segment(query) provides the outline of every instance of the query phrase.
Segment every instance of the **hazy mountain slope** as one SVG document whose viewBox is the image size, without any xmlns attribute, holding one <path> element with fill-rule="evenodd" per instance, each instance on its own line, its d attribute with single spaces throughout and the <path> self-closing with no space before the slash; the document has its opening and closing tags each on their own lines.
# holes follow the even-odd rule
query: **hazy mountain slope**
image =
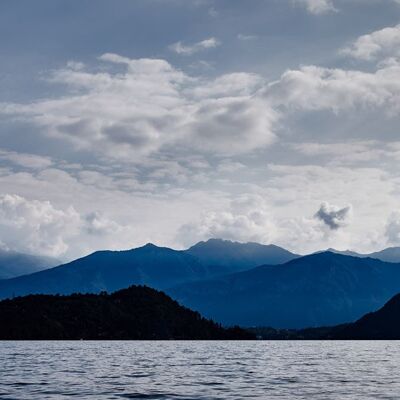
<svg viewBox="0 0 400 400">
<path fill-rule="evenodd" d="M 355 252 L 350 250 L 342 251 L 334 249 L 328 249 L 327 251 L 333 252 L 337 254 L 347 255 L 362 258 L 366 258 L 368 257 L 381 260 L 382 261 L 396 263 L 400 263 L 400 247 L 390 247 L 383 250 L 376 252 L 365 254 Z"/>
<path fill-rule="evenodd" d="M 252 335 L 238 328 L 227 330 L 210 321 L 204 319 L 199 314 L 181 306 L 163 293 L 146 287 L 133 286 L 127 289 L 116 292 L 112 294 L 59 296 L 37 295 L 16 298 L 12 300 L 5 300 L 0 302 L 0 339 L 114 339 L 241 339 L 252 338 Z"/>
<path fill-rule="evenodd" d="M 212 267 L 220 273 L 231 273 L 253 268 L 257 266 L 267 264 L 272 265 L 281 264 L 299 257 L 299 255 L 290 252 L 284 249 L 274 245 L 264 245 L 256 243 L 242 243 L 219 239 L 211 239 L 205 242 L 200 242 L 188 249 L 186 253 L 196 256 L 203 264 Z"/>
<path fill-rule="evenodd" d="M 46 294 L 68 294 L 77 292 L 84 293 L 97 293 L 101 291 L 114 291 L 135 284 L 143 284 L 160 289 L 188 281 L 204 278 L 208 276 L 207 268 L 203 267 L 199 261 L 194 257 L 181 251 L 177 251 L 148 244 L 143 247 L 126 251 L 100 251 L 67 264 L 26 276 L 0 282 L 0 299 L 14 296 L 39 293 Z"/>
<path fill-rule="evenodd" d="M 54 258 L 42 256 L 38 256 L 15 252 L 10 251 L 0 250 L 0 279 L 7 279 L 19 276 L 36 272 L 60 264 L 60 262 Z"/>
<path fill-rule="evenodd" d="M 257 337 L 268 340 L 327 340 L 331 339 L 352 340 L 400 340 L 400 293 L 392 298 L 381 308 L 377 311 L 369 313 L 365 315 L 356 321 L 336 326 L 301 329 L 297 330 L 291 329 L 277 329 L 266 327 L 258 327 L 250 329 Z"/>
<path fill-rule="evenodd" d="M 400 263 L 400 247 L 390 247 L 378 252 L 371 253 L 366 256 L 370 256 L 368 257 L 379 259 L 383 261 L 396 263 Z"/>
<path fill-rule="evenodd" d="M 369 313 L 364 316 L 355 322 L 344 326 L 333 329 L 330 336 L 337 339 L 366 339 L 371 340 L 380 339 L 391 340 L 400 340 L 400 294 L 397 294 L 385 304 L 382 308 L 377 311 Z"/>
<path fill-rule="evenodd" d="M 400 265 L 369 258 L 357 258 L 326 252 L 303 257 L 278 266 L 263 266 L 247 271 L 226 276 L 211 280 L 178 286 L 166 291 L 174 298 L 186 306 L 196 310 L 207 316 L 225 324 L 237 324 L 245 326 L 271 326 L 277 328 L 294 328 L 332 325 L 355 320 L 367 312 L 379 308 L 392 296 L 400 291 Z"/>
</svg>

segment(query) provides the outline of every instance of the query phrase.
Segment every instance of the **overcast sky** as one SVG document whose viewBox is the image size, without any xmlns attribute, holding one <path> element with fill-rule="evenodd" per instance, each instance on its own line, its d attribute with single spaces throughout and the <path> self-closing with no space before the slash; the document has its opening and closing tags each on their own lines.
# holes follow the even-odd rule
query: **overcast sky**
<svg viewBox="0 0 400 400">
<path fill-rule="evenodd" d="M 301 254 L 330 247 L 366 252 L 400 244 L 400 0 L 165 0 L 1 0 L 0 13 L 0 248 L 50 255 L 66 260 L 100 249 L 126 249 L 150 242 L 181 249 L 209 237 L 277 244 Z"/>
</svg>

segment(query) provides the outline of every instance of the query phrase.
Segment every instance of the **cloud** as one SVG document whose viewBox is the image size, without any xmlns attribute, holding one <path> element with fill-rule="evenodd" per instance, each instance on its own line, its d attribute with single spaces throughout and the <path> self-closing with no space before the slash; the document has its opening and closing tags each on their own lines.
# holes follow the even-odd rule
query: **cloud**
<svg viewBox="0 0 400 400">
<path fill-rule="evenodd" d="M 28 104 L 0 104 L 0 110 L 3 114 L 16 115 L 37 125 L 48 136 L 66 140 L 79 150 L 85 150 L 119 160 L 134 161 L 169 148 L 217 154 L 234 154 L 247 152 L 269 145 L 275 138 L 274 129 L 280 114 L 271 108 L 265 98 L 256 94 L 264 80 L 254 74 L 241 73 L 222 75 L 215 79 L 193 78 L 180 71 L 164 60 L 152 59 L 131 59 L 115 54 L 104 54 L 99 60 L 112 68 L 101 72 L 91 72 L 85 69 L 68 67 L 55 71 L 50 78 L 51 82 L 65 85 L 68 91 L 61 97 L 41 100 Z M 122 67 L 122 71 L 113 69 L 116 64 Z"/>
<path fill-rule="evenodd" d="M 169 49 L 176 53 L 181 55 L 185 55 L 189 56 L 202 51 L 209 49 L 215 48 L 221 45 L 220 41 L 213 37 L 200 41 L 191 45 L 186 45 L 179 41 L 169 46 Z"/>
<path fill-rule="evenodd" d="M 375 109 L 384 107 L 389 112 L 397 112 L 400 105 L 400 64 L 395 64 L 381 67 L 375 72 L 370 73 L 354 70 L 332 69 L 315 66 L 305 66 L 297 70 L 289 70 L 284 73 L 279 80 L 268 85 L 265 91 L 265 95 L 273 105 L 289 109 L 314 111 L 321 110 L 328 110 L 336 112 L 353 110 L 358 107 L 366 109 L 370 108 Z"/>
<path fill-rule="evenodd" d="M 320 208 L 315 215 L 315 218 L 321 221 L 328 227 L 332 230 L 336 230 L 340 228 L 348 225 L 351 219 L 352 215 L 352 207 L 351 205 L 341 208 L 335 205 L 331 205 L 327 202 L 323 202 L 320 207 Z"/>
<path fill-rule="evenodd" d="M 329 247 L 334 243 L 341 245 L 349 241 L 347 234 L 338 229 L 348 225 L 352 215 L 352 207 L 348 206 L 341 209 L 324 202 L 315 216 L 307 217 L 304 213 L 304 209 L 294 216 L 288 215 L 281 216 L 277 212 L 277 206 L 262 196 L 254 193 L 240 196 L 230 201 L 223 209 L 204 212 L 198 220 L 182 225 L 177 234 L 177 241 L 188 247 L 199 241 L 211 238 L 220 238 L 244 242 L 252 241 L 267 244 L 275 244 L 302 253 L 312 252 L 324 248 Z"/>
<path fill-rule="evenodd" d="M 11 250 L 35 254 L 40 254 L 57 257 L 65 256 L 70 247 L 83 248 L 78 245 L 79 241 L 88 240 L 92 235 L 101 236 L 113 235 L 122 229 L 119 225 L 96 212 L 80 215 L 73 206 L 65 208 L 57 208 L 49 201 L 32 200 L 13 194 L 2 194 L 0 198 L 0 242 L 3 248 Z"/>
<path fill-rule="evenodd" d="M 387 238 L 389 246 L 390 245 L 399 246 L 400 244 L 400 211 L 396 211 L 391 213 L 388 219 L 385 229 L 385 237 Z"/>
<path fill-rule="evenodd" d="M 351 57 L 362 60 L 373 60 L 383 56 L 400 56 L 400 24 L 393 27 L 387 27 L 361 36 L 348 46 L 341 50 L 340 53 L 351 56 Z"/>
<path fill-rule="evenodd" d="M 178 240 L 187 246 L 199 241 L 211 238 L 220 238 L 245 242 L 251 241 L 263 243 L 268 243 L 272 241 L 276 232 L 272 216 L 264 200 L 260 196 L 242 195 L 231 202 L 227 210 L 206 212 L 201 216 L 200 220 L 183 225 L 178 232 Z"/>
<path fill-rule="evenodd" d="M 52 165 L 52 160 L 48 157 L 40 156 L 32 154 L 22 153 L 11 151 L 4 150 L 0 149 L 0 160 L 7 161 L 20 166 L 32 169 L 41 169 L 46 168 Z"/>
<path fill-rule="evenodd" d="M 59 256 L 66 252 L 68 246 L 65 240 L 69 237 L 78 233 L 78 226 L 80 221 L 80 217 L 73 207 L 63 210 L 54 208 L 50 202 L 46 201 L 28 200 L 20 196 L 14 195 L 0 195 L 0 240 L 8 249 L 32 253 L 40 253 L 52 256 Z"/>
<path fill-rule="evenodd" d="M 294 3 L 300 4 L 306 8 L 308 12 L 312 14 L 317 15 L 325 14 L 331 12 L 337 12 L 337 9 L 335 8 L 332 0 L 294 0 Z"/>
</svg>

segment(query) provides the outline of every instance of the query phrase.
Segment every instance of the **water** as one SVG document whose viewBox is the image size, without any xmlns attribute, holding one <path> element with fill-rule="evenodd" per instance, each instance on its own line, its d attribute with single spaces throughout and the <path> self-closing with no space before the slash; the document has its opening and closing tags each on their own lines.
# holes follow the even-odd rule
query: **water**
<svg viewBox="0 0 400 400">
<path fill-rule="evenodd" d="M 138 342 L 0 342 L 0 399 L 65 399 L 74 397 L 78 399 L 279 399 L 400 399 L 400 376 L 397 369 L 400 364 L 400 342 L 391 341 L 383 342 L 262 342 L 175 342 L 171 341 L 155 342 L 150 341 Z"/>
</svg>

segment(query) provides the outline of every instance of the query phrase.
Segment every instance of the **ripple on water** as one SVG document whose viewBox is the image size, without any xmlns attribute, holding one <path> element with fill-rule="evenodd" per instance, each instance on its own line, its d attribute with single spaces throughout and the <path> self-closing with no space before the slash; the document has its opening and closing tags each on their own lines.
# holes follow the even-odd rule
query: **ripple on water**
<svg viewBox="0 0 400 400">
<path fill-rule="evenodd" d="M 73 397 L 81 399 L 167 399 L 172 400 L 251 399 L 292 400 L 313 398 L 330 400 L 381 399 L 399 399 L 400 379 L 395 372 L 400 362 L 400 348 L 397 342 L 322 342 L 277 342 L 182 342 L 178 341 L 114 342 L 0 342 L 0 399 L 35 399 L 67 399 Z"/>
</svg>

